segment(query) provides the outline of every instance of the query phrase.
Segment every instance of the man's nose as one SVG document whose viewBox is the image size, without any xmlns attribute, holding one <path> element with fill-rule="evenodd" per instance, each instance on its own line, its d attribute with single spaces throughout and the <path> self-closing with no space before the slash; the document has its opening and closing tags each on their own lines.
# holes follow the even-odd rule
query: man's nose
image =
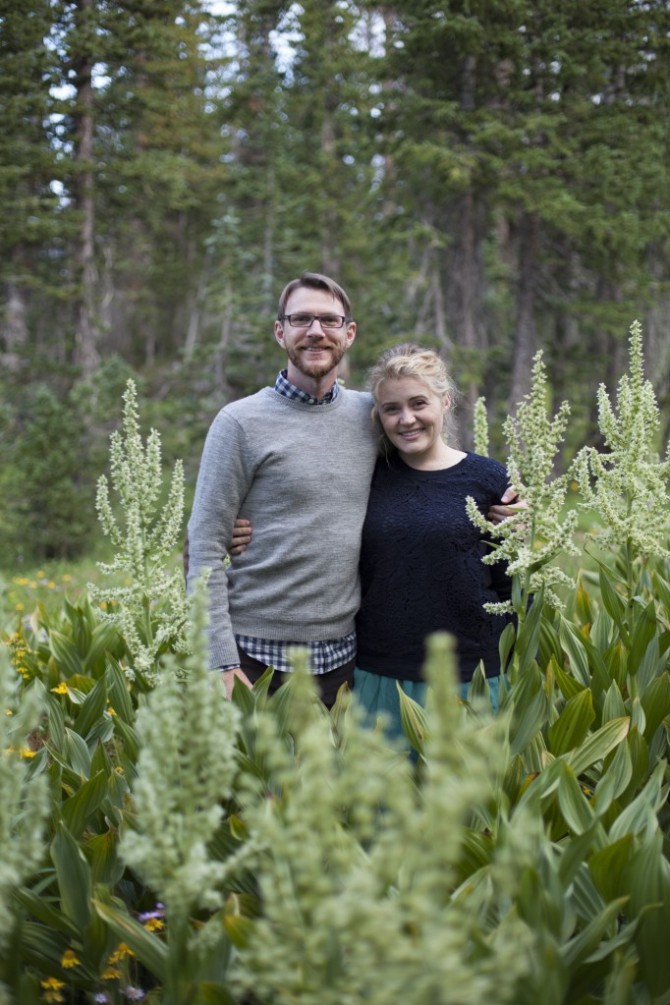
<svg viewBox="0 0 670 1005">
<path fill-rule="evenodd" d="M 315 334 L 323 333 L 323 330 L 320 319 L 318 317 L 314 317 L 311 322 L 307 329 L 307 333 L 312 333 L 313 326 L 316 324 L 318 325 L 318 330 Z"/>
</svg>

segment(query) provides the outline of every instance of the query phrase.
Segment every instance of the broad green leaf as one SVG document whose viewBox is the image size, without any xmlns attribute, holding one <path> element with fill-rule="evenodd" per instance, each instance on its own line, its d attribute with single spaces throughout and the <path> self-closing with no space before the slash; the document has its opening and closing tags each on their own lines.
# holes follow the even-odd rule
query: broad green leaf
<svg viewBox="0 0 670 1005">
<path fill-rule="evenodd" d="M 91 729 L 100 719 L 106 707 L 107 701 L 107 691 L 105 678 L 101 678 L 88 694 L 78 714 L 74 724 L 74 730 L 80 735 L 86 739 Z"/>
<path fill-rule="evenodd" d="M 49 745 L 52 749 L 63 751 L 65 747 L 65 723 L 63 711 L 60 703 L 54 695 L 48 695 L 47 700 L 48 730 L 48 735 Z"/>
<path fill-rule="evenodd" d="M 102 901 L 97 896 L 92 902 L 92 906 L 100 917 L 112 930 L 119 939 L 127 944 L 137 958 L 159 982 L 163 983 L 166 977 L 168 961 L 168 948 L 164 942 L 153 933 L 148 931 L 120 905 Z"/>
<path fill-rule="evenodd" d="M 516 638 L 516 629 L 514 624 L 510 622 L 504 628 L 499 640 L 498 649 L 501 667 L 508 667 L 511 655 L 513 651 Z"/>
<path fill-rule="evenodd" d="M 613 680 L 605 696 L 602 714 L 602 721 L 605 722 L 615 718 L 625 717 L 626 711 L 625 704 L 616 681 Z"/>
<path fill-rule="evenodd" d="M 125 869 L 124 864 L 118 853 L 119 837 L 117 830 L 109 830 L 104 833 L 96 835 L 87 841 L 86 850 L 91 866 L 93 885 L 103 884 L 110 887 L 114 886 L 122 879 Z"/>
<path fill-rule="evenodd" d="M 49 636 L 49 646 L 61 676 L 66 679 L 73 675 L 82 673 L 83 669 L 82 662 L 74 642 L 69 637 L 53 629 Z"/>
<path fill-rule="evenodd" d="M 575 611 L 580 623 L 588 625 L 592 624 L 593 618 L 592 602 L 588 592 L 583 585 L 583 576 L 579 575 L 574 598 L 575 607 Z"/>
<path fill-rule="evenodd" d="M 650 757 L 649 747 L 644 737 L 635 729 L 631 729 L 626 741 L 631 756 L 632 774 L 628 788 L 623 797 L 627 799 L 636 794 L 645 783 L 649 773 Z"/>
<path fill-rule="evenodd" d="M 510 742 L 512 755 L 523 752 L 535 736 L 545 724 L 548 712 L 547 699 L 539 673 L 535 671 L 524 675 L 513 687 L 512 693 L 513 709 L 510 727 Z"/>
<path fill-rule="evenodd" d="M 579 680 L 556 663 L 552 661 L 552 666 L 561 692 L 566 700 L 571 698 L 583 691 L 585 686 Z"/>
<path fill-rule="evenodd" d="M 568 762 L 577 776 L 593 764 L 602 759 L 627 736 L 630 726 L 630 720 L 627 716 L 608 721 L 594 733 L 587 737 L 580 747 L 565 755 Z"/>
<path fill-rule="evenodd" d="M 591 675 L 589 667 L 589 661 L 586 641 L 576 626 L 569 622 L 565 618 L 561 618 L 559 633 L 561 643 L 568 657 L 571 672 L 582 685 L 586 687 L 590 686 Z"/>
<path fill-rule="evenodd" d="M 131 699 L 127 680 L 117 661 L 111 657 L 107 662 L 106 677 L 109 702 L 117 716 L 131 725 L 135 722 L 135 713 Z"/>
<path fill-rule="evenodd" d="M 644 690 L 641 696 L 641 700 L 646 719 L 645 737 L 649 742 L 663 720 L 670 714 L 670 674 L 666 671 L 650 683 Z"/>
<path fill-rule="evenodd" d="M 36 924 L 32 922 L 23 922 L 21 929 L 21 953 L 24 963 L 30 966 L 34 966 L 39 972 L 52 973 L 59 968 L 62 955 L 68 944 L 69 939 L 55 928 L 48 928 L 41 924 Z"/>
<path fill-rule="evenodd" d="M 78 929 L 71 919 L 49 903 L 46 898 L 25 887 L 22 887 L 15 891 L 15 897 L 24 908 L 47 928 L 60 932 L 69 942 L 78 936 Z"/>
<path fill-rule="evenodd" d="M 631 635 L 629 663 L 629 673 L 636 674 L 650 645 L 654 640 L 658 630 L 655 605 L 655 601 L 651 600 L 644 608 L 633 606 L 634 618 Z M 656 661 L 658 658 L 658 647 L 656 643 Z"/>
<path fill-rule="evenodd" d="M 544 604 L 544 595 L 542 589 L 533 599 L 528 608 L 524 622 L 518 629 L 514 650 L 514 660 L 518 676 L 522 677 L 532 666 L 537 656 L 542 620 L 542 612 Z"/>
<path fill-rule="evenodd" d="M 640 664 L 637 673 L 637 679 L 638 691 L 641 693 L 657 678 L 665 671 L 667 661 L 666 654 L 660 652 L 658 637 L 654 637 L 649 644 Z"/>
<path fill-rule="evenodd" d="M 612 841 L 618 840 L 629 833 L 636 834 L 642 833 L 650 827 L 657 829 L 657 815 L 661 807 L 665 804 L 667 795 L 664 788 L 666 765 L 660 762 L 652 772 L 644 787 L 635 798 L 618 816 L 611 825 L 609 835 Z"/>
<path fill-rule="evenodd" d="M 616 624 L 626 645 L 628 646 L 628 631 L 625 621 L 626 604 L 614 586 L 609 572 L 601 563 L 599 578 L 599 584 L 602 598 L 605 608 Z"/>
<path fill-rule="evenodd" d="M 77 792 L 62 804 L 62 818 L 73 837 L 78 839 L 89 822 L 90 818 L 100 807 L 102 801 L 107 793 L 108 777 L 105 772 L 100 771 L 81 785 Z"/>
<path fill-rule="evenodd" d="M 628 741 L 617 745 L 612 759 L 596 786 L 593 803 L 596 812 L 600 817 L 608 810 L 613 801 L 619 797 L 626 789 L 630 782 L 632 775 L 632 763 Z"/>
<path fill-rule="evenodd" d="M 120 638 L 118 629 L 113 623 L 102 621 L 97 624 L 93 630 L 90 643 L 85 655 L 84 668 L 86 672 L 97 678 L 103 675 L 106 670 L 108 653 L 115 653 L 119 651 Z"/>
<path fill-rule="evenodd" d="M 658 832 L 637 851 L 629 867 L 629 878 L 631 894 L 631 910 L 636 914 L 644 913 L 640 920 L 635 941 L 640 957 L 640 970 L 653 996 L 667 994 L 670 987 L 670 954 L 668 950 L 668 933 L 670 929 L 670 878 L 668 874 L 668 865 L 663 855 L 663 834 Z"/>
<path fill-rule="evenodd" d="M 548 732 L 549 742 L 549 748 L 556 757 L 573 749 L 581 744 L 586 736 L 595 716 L 591 691 L 585 688 L 568 701 L 557 719 L 550 727 Z"/>
<path fill-rule="evenodd" d="M 644 709 L 639 698 L 636 695 L 631 702 L 631 731 L 636 730 L 642 735 L 644 734 L 646 727 L 646 718 L 644 713 Z"/>
<path fill-rule="evenodd" d="M 119 716 L 113 716 L 114 730 L 122 742 L 128 759 L 132 764 L 136 764 L 139 754 L 139 740 L 133 727 Z"/>
<path fill-rule="evenodd" d="M 564 842 L 560 847 L 559 875 L 563 886 L 567 888 L 583 865 L 591 849 L 603 839 L 604 835 L 602 827 L 593 816 L 593 822 L 591 827 L 580 834 L 571 835 L 570 839 Z"/>
<path fill-rule="evenodd" d="M 236 1001 L 226 989 L 224 986 L 210 982 L 202 982 L 196 986 L 193 1005 L 236 1005 Z"/>
<path fill-rule="evenodd" d="M 607 845 L 590 856 L 588 860 L 588 866 L 597 888 L 606 901 L 610 901 L 627 893 L 627 889 L 624 885 L 624 876 L 635 850 L 633 834 L 626 834 L 621 838 Z"/>
<path fill-rule="evenodd" d="M 51 855 L 57 874 L 61 906 L 62 910 L 77 926 L 83 934 L 91 921 L 91 909 L 90 904 L 92 889 L 90 869 L 87 861 L 77 842 L 67 829 L 64 823 L 60 820 L 51 848 Z"/>
<path fill-rule="evenodd" d="M 244 716 L 248 716 L 252 714 L 255 708 L 256 703 L 253 691 L 241 681 L 239 677 L 236 677 L 233 685 L 232 700 L 242 712 Z M 222 699 L 223 697 L 223 685 L 221 685 L 222 689 Z"/>
<path fill-rule="evenodd" d="M 604 661 L 608 677 L 615 680 L 619 688 L 623 693 L 627 686 L 628 668 L 628 651 L 625 645 L 621 640 L 617 640 L 604 654 Z"/>
<path fill-rule="evenodd" d="M 398 686 L 397 688 L 399 701 L 400 717 L 402 728 L 413 750 L 422 753 L 428 730 L 426 713 L 424 708 L 418 703 L 412 699 Z"/>
<path fill-rule="evenodd" d="M 572 770 L 563 761 L 560 765 L 560 778 L 557 792 L 559 807 L 568 826 L 574 834 L 580 835 L 592 829 L 594 822 L 594 814 Z"/>
<path fill-rule="evenodd" d="M 88 778 L 90 774 L 91 759 L 91 755 L 85 740 L 76 732 L 66 727 L 65 734 L 65 753 L 68 764 L 74 772 L 78 774 L 83 778 Z"/>
<path fill-rule="evenodd" d="M 253 937 L 254 929 L 255 928 L 253 920 L 240 914 L 227 913 L 224 918 L 224 924 L 225 930 L 233 945 L 239 948 L 245 948 L 249 943 Z"/>
<path fill-rule="evenodd" d="M 565 961 L 570 969 L 574 968 L 578 962 L 586 959 L 591 953 L 597 949 L 607 931 L 616 925 L 617 918 L 626 904 L 627 898 L 620 898 L 607 904 L 600 914 L 596 917 L 580 932 L 563 945 L 562 952 Z"/>
</svg>

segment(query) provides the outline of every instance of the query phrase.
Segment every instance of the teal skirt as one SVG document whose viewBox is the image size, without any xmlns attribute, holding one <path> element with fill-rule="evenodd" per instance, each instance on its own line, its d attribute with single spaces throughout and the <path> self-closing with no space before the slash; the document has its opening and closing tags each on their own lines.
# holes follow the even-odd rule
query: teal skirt
<svg viewBox="0 0 670 1005">
<path fill-rule="evenodd" d="M 404 737 L 402 726 L 400 714 L 400 702 L 397 685 L 412 700 L 425 707 L 428 684 L 422 681 L 402 680 L 373 673 L 356 667 L 354 671 L 353 695 L 357 705 L 363 708 L 366 719 L 374 728 L 379 716 L 384 716 L 385 733 L 392 737 Z M 499 705 L 499 690 L 500 676 L 487 678 L 492 708 L 497 712 Z M 467 700 L 470 683 L 460 683 L 460 697 Z"/>
</svg>

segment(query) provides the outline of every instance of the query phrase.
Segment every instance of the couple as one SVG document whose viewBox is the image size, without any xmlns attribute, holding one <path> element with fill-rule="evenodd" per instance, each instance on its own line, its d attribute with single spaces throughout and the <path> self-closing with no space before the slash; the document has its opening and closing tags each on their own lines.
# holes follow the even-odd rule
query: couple
<svg viewBox="0 0 670 1005">
<path fill-rule="evenodd" d="M 205 442 L 188 530 L 189 586 L 209 568 L 210 666 L 220 670 L 228 697 L 237 678 L 250 687 L 270 665 L 274 667 L 273 690 L 286 680 L 293 646 L 307 646 L 321 699 L 330 708 L 342 683 L 353 684 L 369 712 L 385 708 L 397 678 L 414 698 L 421 682 L 425 634 L 444 629 L 455 634 L 462 682 L 466 685 L 481 658 L 491 679 L 498 675 L 497 640 L 506 620 L 483 612 L 482 602 L 507 598 L 510 585 L 503 572 L 481 564 L 482 539 L 465 514 L 465 497 L 473 494 L 483 512 L 502 520 L 515 496 L 501 464 L 449 447 L 441 433 L 454 395 L 439 356 L 412 345 L 386 351 L 372 373 L 372 395 L 342 388 L 336 380 L 339 363 L 357 335 L 347 292 L 330 278 L 314 272 L 290 281 L 281 294 L 273 335 L 289 359 L 274 385 L 224 407 L 214 419 Z M 250 522 L 250 531 L 233 531 L 238 513 Z M 234 549 L 228 569 L 224 564 L 231 541 L 248 547 Z"/>
</svg>

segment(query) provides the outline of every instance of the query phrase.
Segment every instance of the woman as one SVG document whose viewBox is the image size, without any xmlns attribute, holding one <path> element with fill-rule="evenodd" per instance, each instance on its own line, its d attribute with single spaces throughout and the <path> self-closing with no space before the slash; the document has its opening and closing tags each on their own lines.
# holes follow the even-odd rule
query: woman
<svg viewBox="0 0 670 1005">
<path fill-rule="evenodd" d="M 451 447 L 444 436 L 455 393 L 442 359 L 434 352 L 409 343 L 387 350 L 369 375 L 374 402 L 373 418 L 380 428 L 383 448 L 374 473 L 363 532 L 360 566 L 362 600 L 356 623 L 358 649 L 354 682 L 355 697 L 372 718 L 382 711 L 389 717 L 389 733 L 401 732 L 397 682 L 407 695 L 424 705 L 426 686 L 421 672 L 426 658 L 425 638 L 435 631 L 447 631 L 454 636 L 463 695 L 477 667 L 482 661 L 493 701 L 497 705 L 500 668 L 497 643 L 510 617 L 486 613 L 482 604 L 509 599 L 512 585 L 502 566 L 482 564 L 488 545 L 466 515 L 465 500 L 470 495 L 484 514 L 499 502 L 508 485 L 506 469 L 495 460 Z"/>
</svg>

